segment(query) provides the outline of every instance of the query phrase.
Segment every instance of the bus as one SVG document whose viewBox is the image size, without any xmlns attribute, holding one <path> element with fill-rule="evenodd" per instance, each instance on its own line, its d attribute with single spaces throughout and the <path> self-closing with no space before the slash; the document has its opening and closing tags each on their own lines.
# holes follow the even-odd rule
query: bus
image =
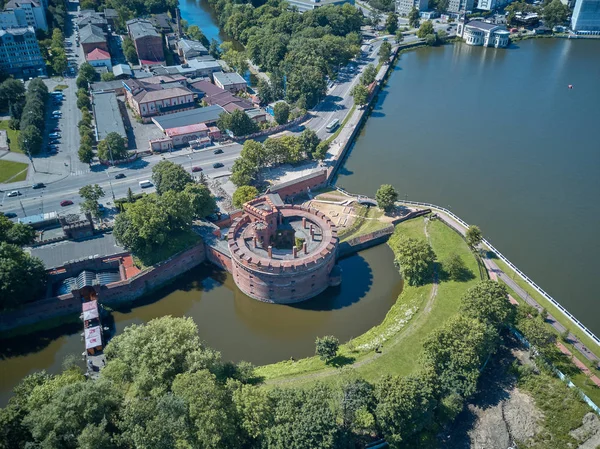
<svg viewBox="0 0 600 449">
<path fill-rule="evenodd" d="M 335 119 L 329 123 L 326 127 L 327 131 L 330 132 L 331 132 L 336 129 L 339 125 L 339 119 Z"/>
</svg>

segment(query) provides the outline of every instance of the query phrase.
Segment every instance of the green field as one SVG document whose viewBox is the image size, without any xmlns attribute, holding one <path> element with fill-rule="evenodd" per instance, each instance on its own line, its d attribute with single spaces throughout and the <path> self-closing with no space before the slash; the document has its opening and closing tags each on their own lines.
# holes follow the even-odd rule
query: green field
<svg viewBox="0 0 600 449">
<path fill-rule="evenodd" d="M 0 130 L 6 130 L 8 135 L 9 145 L 10 151 L 19 153 L 23 153 L 18 143 L 18 139 L 19 131 L 13 130 L 9 128 L 9 120 L 0 120 Z"/>
<path fill-rule="evenodd" d="M 399 374 L 403 375 L 413 372 L 419 367 L 423 341 L 432 330 L 436 329 L 457 313 L 460 299 L 465 291 L 479 281 L 477 261 L 462 238 L 455 232 L 439 221 L 432 221 L 427 226 L 431 244 L 439 260 L 443 259 L 454 252 L 461 256 L 474 276 L 469 282 L 441 281 L 434 296 L 434 283 L 418 287 L 406 286 L 396 302 L 389 311 L 382 323 L 340 347 L 339 355 L 334 362 L 339 366 L 352 364 L 357 374 L 369 380 L 374 380 L 385 374 Z M 291 383 L 295 386 L 319 380 L 328 383 L 336 383 L 341 371 L 326 364 L 317 357 L 310 357 L 295 362 L 285 361 L 257 368 L 257 375 L 262 377 L 271 385 Z M 422 217 L 398 224 L 395 232 L 407 234 L 412 237 L 425 238 L 425 221 Z M 381 348 L 381 354 L 374 351 L 377 347 Z"/>
<path fill-rule="evenodd" d="M 0 160 L 0 183 L 6 183 L 13 182 L 22 181 L 26 179 L 27 175 L 28 164 L 17 162 Z"/>
</svg>

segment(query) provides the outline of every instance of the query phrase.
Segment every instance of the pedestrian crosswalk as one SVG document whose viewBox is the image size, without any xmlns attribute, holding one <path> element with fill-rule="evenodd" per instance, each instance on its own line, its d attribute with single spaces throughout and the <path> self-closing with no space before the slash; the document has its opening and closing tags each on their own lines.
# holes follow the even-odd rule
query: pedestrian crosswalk
<svg viewBox="0 0 600 449">
<path fill-rule="evenodd" d="M 75 170 L 71 172 L 70 171 L 70 176 L 81 176 L 91 172 L 91 170 L 89 169 L 83 169 L 81 170 Z"/>
</svg>

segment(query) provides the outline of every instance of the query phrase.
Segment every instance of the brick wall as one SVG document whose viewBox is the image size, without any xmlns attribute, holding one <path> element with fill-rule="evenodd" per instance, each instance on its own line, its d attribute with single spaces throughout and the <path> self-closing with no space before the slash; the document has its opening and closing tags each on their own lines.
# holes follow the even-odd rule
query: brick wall
<svg viewBox="0 0 600 449">
<path fill-rule="evenodd" d="M 212 263 L 221 268 L 231 273 L 233 272 L 232 261 L 230 255 L 226 255 L 211 247 L 207 247 L 206 254 L 207 252 L 207 260 Z"/>
<path fill-rule="evenodd" d="M 323 170 L 319 175 L 307 180 L 302 180 L 298 182 L 281 188 L 273 189 L 273 193 L 279 194 L 281 198 L 285 201 L 290 199 L 299 194 L 306 193 L 309 188 L 312 190 L 325 186 L 327 183 L 327 171 Z"/>
<path fill-rule="evenodd" d="M 145 36 L 137 39 L 134 42 L 138 56 L 139 60 L 164 61 L 164 54 L 163 50 L 162 39 L 158 36 Z"/>
</svg>

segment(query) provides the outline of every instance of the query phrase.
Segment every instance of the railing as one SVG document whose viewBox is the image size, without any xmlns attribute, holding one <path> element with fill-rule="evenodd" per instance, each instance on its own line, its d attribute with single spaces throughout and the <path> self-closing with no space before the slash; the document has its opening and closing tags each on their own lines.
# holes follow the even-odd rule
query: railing
<svg viewBox="0 0 600 449">
<path fill-rule="evenodd" d="M 591 339 L 600 346 L 600 339 L 584 325 L 563 306 L 540 287 L 501 253 L 487 240 L 483 239 L 483 243 L 491 249 L 496 255 L 500 259 L 510 266 L 517 274 L 541 295 L 556 307 L 572 322 Z M 430 203 L 405 200 L 400 203 L 430 208 L 438 210 L 443 212 L 451 217 L 467 229 L 469 224 L 447 209 Z M 358 199 L 367 197 L 363 195 L 358 195 L 352 194 L 339 187 L 334 187 L 339 191 L 347 195 L 354 197 Z"/>
</svg>

